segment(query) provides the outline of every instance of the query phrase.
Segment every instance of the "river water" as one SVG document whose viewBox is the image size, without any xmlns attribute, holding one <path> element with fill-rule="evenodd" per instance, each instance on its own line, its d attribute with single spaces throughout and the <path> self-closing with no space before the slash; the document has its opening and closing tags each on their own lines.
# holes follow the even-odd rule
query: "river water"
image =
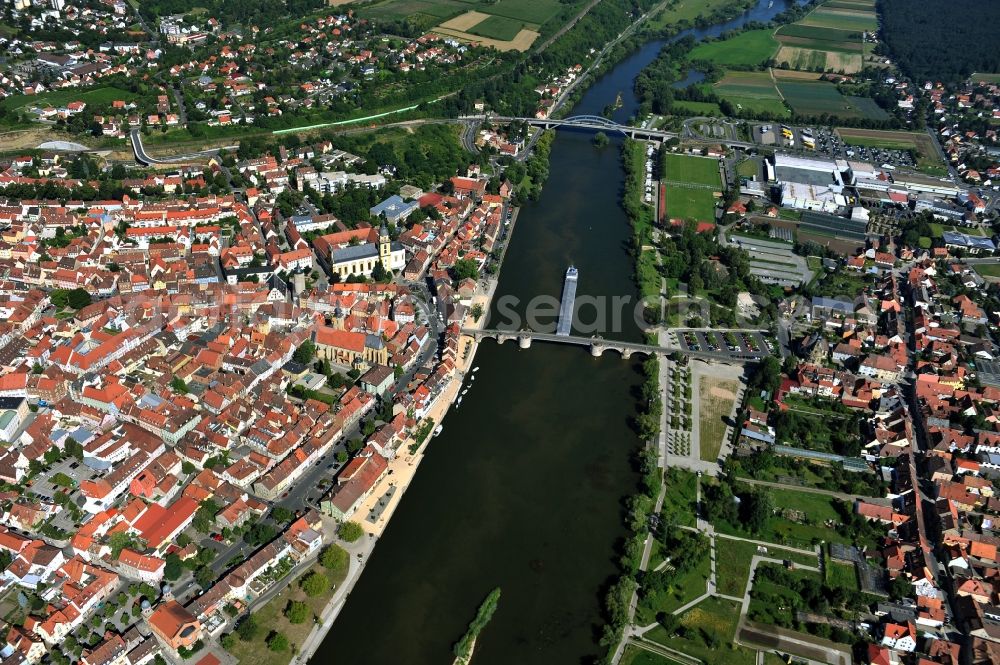
<svg viewBox="0 0 1000 665">
<path fill-rule="evenodd" d="M 574 665 L 591 662 L 600 653 L 601 597 L 617 573 L 615 548 L 625 537 L 623 500 L 637 488 L 638 478 L 631 461 L 640 444 L 631 427 L 640 375 L 637 361 L 624 361 L 613 351 L 594 359 L 584 348 L 536 343 L 529 351 L 488 341 L 480 346 L 475 362 L 480 368 L 459 408 L 451 410 L 396 511 L 337 621 L 314 657 L 314 662 L 359 665 L 448 665 L 453 643 L 461 637 L 480 603 L 494 586 L 503 589 L 498 609 L 477 643 L 474 665 Z M 519 301 L 510 309 L 523 315 L 531 298 L 542 294 L 559 299 L 566 267 L 572 262 L 579 268 L 578 303 L 589 297 L 637 297 L 628 247 L 631 231 L 619 203 L 624 181 L 618 138 L 602 149 L 594 148 L 590 134 L 561 131 L 552 146 L 549 176 L 539 200 L 522 207 L 501 274 L 495 303 L 505 296 Z M 635 77 L 656 55 L 665 41 L 650 41 L 592 84 L 571 114 L 598 114 L 621 93 L 622 103 L 614 118 L 625 122 L 639 107 L 631 89 Z M 719 34 L 751 20 L 767 21 L 787 5 L 763 0 L 753 11 L 718 27 L 684 32 L 699 37 Z M 609 314 L 600 332 L 609 338 L 639 340 L 642 334 L 627 307 L 618 326 Z M 493 308 L 490 324 L 511 327 Z M 596 320 L 592 311 L 582 311 L 580 319 Z"/>
</svg>

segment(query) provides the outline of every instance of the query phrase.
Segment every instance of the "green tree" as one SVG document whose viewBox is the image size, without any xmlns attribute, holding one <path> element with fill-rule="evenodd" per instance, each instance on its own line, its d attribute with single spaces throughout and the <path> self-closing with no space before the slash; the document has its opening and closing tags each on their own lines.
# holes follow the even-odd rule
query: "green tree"
<svg viewBox="0 0 1000 665">
<path fill-rule="evenodd" d="M 766 524 L 772 513 L 772 502 L 769 493 L 763 489 L 758 489 L 743 498 L 743 502 L 741 506 L 746 527 L 753 533 L 760 533 Z"/>
<path fill-rule="evenodd" d="M 458 259 L 453 266 L 453 270 L 456 280 L 462 280 L 467 278 L 478 279 L 479 275 L 479 270 L 476 262 L 471 259 L 466 259 Z"/>
<path fill-rule="evenodd" d="M 257 635 L 259 631 L 259 627 L 253 614 L 249 614 L 237 625 L 236 632 L 243 641 L 252 641 Z"/>
<path fill-rule="evenodd" d="M 271 516 L 274 521 L 281 523 L 290 522 L 294 517 L 294 513 L 285 507 L 279 505 L 274 507 Z"/>
<path fill-rule="evenodd" d="M 266 642 L 269 650 L 276 652 L 283 652 L 289 649 L 289 643 L 287 637 L 281 633 L 275 631 L 270 634 Z"/>
<path fill-rule="evenodd" d="M 329 545 L 320 555 L 319 560 L 322 566 L 331 571 L 340 572 L 346 570 L 349 560 L 349 555 L 347 551 L 336 545 Z"/>
<path fill-rule="evenodd" d="M 301 587 L 306 594 L 311 597 L 316 597 L 326 593 L 330 585 L 329 578 L 324 574 L 317 572 L 312 572 L 305 576 L 300 583 Z"/>
<path fill-rule="evenodd" d="M 215 574 L 209 566 L 202 566 L 195 571 L 195 580 L 203 589 L 207 589 L 212 586 L 212 585 L 215 580 Z"/>
<path fill-rule="evenodd" d="M 81 309 L 91 304 L 92 299 L 89 293 L 85 290 L 81 288 L 77 288 L 69 291 L 67 301 L 69 306 L 75 309 Z"/>
<path fill-rule="evenodd" d="M 284 613 L 291 624 L 299 624 L 303 623 L 309 618 L 311 613 L 307 604 L 299 601 L 289 601 L 285 609 Z"/>
<path fill-rule="evenodd" d="M 246 542 L 252 545 L 262 545 L 273 540 L 277 534 L 277 530 L 271 524 L 259 522 L 252 526 L 246 534 L 244 538 Z"/>
<path fill-rule="evenodd" d="M 316 349 L 314 341 L 306 339 L 296 350 L 293 355 L 293 360 L 302 364 L 308 365 L 312 360 L 315 355 Z"/>
<path fill-rule="evenodd" d="M 109 539 L 109 544 L 112 550 L 112 558 L 117 560 L 123 548 L 132 547 L 135 545 L 135 539 L 133 535 L 129 533 L 119 531 L 112 534 Z M 123 604 L 125 601 L 119 601 Z"/>
<path fill-rule="evenodd" d="M 363 528 L 356 522 L 348 521 L 340 524 L 337 531 L 339 537 L 343 540 L 350 543 L 357 541 L 363 534 Z"/>
<path fill-rule="evenodd" d="M 174 553 L 169 553 L 165 558 L 164 576 L 166 580 L 173 581 L 178 580 L 183 571 L 183 564 L 180 558 Z"/>
</svg>

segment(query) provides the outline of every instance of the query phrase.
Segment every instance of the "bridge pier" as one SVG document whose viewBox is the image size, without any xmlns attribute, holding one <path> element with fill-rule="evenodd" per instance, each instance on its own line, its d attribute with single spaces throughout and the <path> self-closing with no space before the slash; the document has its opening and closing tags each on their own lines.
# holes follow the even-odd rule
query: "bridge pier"
<svg viewBox="0 0 1000 665">
<path fill-rule="evenodd" d="M 632 354 L 632 350 L 627 348 L 621 350 L 622 358 L 626 360 L 628 360 Z"/>
<path fill-rule="evenodd" d="M 604 351 L 605 347 L 601 344 L 595 343 L 591 343 L 591 355 L 594 357 L 601 357 Z"/>
<path fill-rule="evenodd" d="M 500 345 L 509 340 L 513 338 L 512 336 L 508 335 L 499 335 L 499 333 L 496 337 L 497 344 Z"/>
<path fill-rule="evenodd" d="M 532 341 L 532 337 L 529 335 L 522 335 L 518 337 L 519 349 L 526 349 L 530 348 Z"/>
</svg>

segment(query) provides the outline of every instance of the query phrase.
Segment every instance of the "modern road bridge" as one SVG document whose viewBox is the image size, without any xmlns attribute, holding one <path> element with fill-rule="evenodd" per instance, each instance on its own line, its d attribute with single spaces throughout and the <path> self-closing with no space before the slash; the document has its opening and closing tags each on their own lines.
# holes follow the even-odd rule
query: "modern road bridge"
<svg viewBox="0 0 1000 665">
<path fill-rule="evenodd" d="M 681 138 L 680 134 L 670 131 L 629 126 L 608 119 L 602 116 L 588 115 L 573 116 L 562 119 L 495 116 L 488 115 L 464 116 L 459 119 L 464 121 L 473 120 L 499 123 L 522 122 L 528 125 L 547 129 L 558 128 L 578 129 L 592 131 L 616 132 L 634 139 L 655 140 L 661 141 L 673 138 Z M 720 138 L 716 139 L 698 140 L 699 142 L 726 145 L 737 147 L 752 148 L 755 144 L 748 142 L 731 140 Z"/>
<path fill-rule="evenodd" d="M 588 347 L 594 357 L 599 357 L 607 350 L 617 351 L 623 359 L 628 359 L 635 353 L 651 356 L 678 353 L 689 357 L 726 363 L 741 364 L 757 362 L 767 355 L 763 353 L 734 353 L 706 351 L 695 351 L 679 347 L 669 347 L 604 339 L 600 337 L 587 337 L 527 331 L 509 331 L 490 329 L 462 328 L 461 334 L 473 337 L 477 341 L 489 338 L 501 344 L 509 340 L 517 340 L 520 349 L 529 349 L 533 341 L 548 342 Z"/>
</svg>

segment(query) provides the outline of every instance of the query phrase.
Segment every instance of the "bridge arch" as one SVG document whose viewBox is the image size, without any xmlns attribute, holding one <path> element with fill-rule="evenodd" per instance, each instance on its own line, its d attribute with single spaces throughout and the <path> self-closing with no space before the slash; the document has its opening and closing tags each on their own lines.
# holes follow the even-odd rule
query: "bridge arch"
<svg viewBox="0 0 1000 665">
<path fill-rule="evenodd" d="M 561 121 L 564 126 L 578 126 L 582 127 L 593 126 L 599 126 L 610 130 L 617 131 L 628 136 L 628 130 L 633 129 L 602 116 L 590 115 L 578 115 L 566 118 Z"/>
</svg>

